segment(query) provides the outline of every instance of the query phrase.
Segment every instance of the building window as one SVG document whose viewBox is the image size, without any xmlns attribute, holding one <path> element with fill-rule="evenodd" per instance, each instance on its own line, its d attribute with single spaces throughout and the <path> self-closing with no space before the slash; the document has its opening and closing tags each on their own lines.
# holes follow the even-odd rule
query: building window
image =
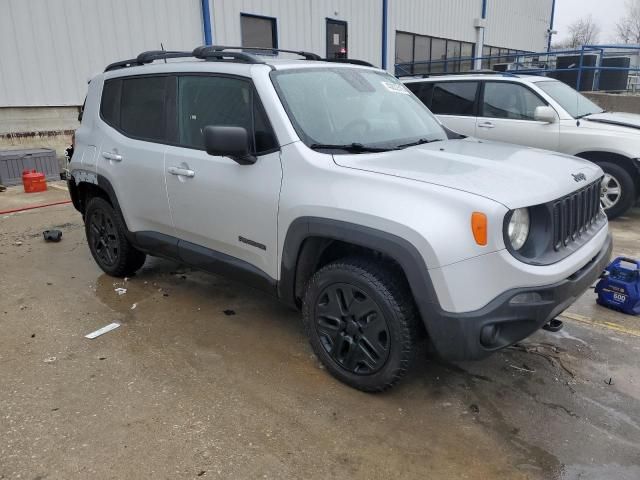
<svg viewBox="0 0 640 480">
<path fill-rule="evenodd" d="M 250 47 L 273 48 L 278 48 L 276 18 L 245 14 L 241 14 L 241 38 L 242 46 Z"/>
<path fill-rule="evenodd" d="M 461 62 L 460 57 L 473 57 L 474 44 L 470 43 L 427 36 L 404 32 L 396 32 L 396 64 L 400 64 L 396 69 L 396 76 L 433 73 L 456 72 L 463 70 L 470 70 L 472 61 Z"/>
</svg>

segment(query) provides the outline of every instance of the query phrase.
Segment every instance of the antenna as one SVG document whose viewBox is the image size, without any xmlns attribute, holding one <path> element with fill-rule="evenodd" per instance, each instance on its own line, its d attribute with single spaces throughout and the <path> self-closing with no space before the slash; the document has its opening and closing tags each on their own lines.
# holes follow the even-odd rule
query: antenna
<svg viewBox="0 0 640 480">
<path fill-rule="evenodd" d="M 165 51 L 165 49 L 163 45 L 163 42 L 160 42 L 161 46 L 161 49 L 164 53 Z M 164 58 L 164 63 L 166 64 L 167 62 L 166 55 Z"/>
</svg>

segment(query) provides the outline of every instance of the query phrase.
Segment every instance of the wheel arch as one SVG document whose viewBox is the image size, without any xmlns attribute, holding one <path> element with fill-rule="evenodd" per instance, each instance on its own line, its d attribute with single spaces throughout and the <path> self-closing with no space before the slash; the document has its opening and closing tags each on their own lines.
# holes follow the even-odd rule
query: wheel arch
<svg viewBox="0 0 640 480">
<path fill-rule="evenodd" d="M 626 170 L 634 180 L 635 186 L 640 186 L 640 166 L 637 166 L 631 158 L 621 154 L 612 152 L 587 150 L 576 154 L 575 156 L 591 161 L 597 164 L 603 162 L 607 162 L 615 164 Z"/>
<path fill-rule="evenodd" d="M 299 307 L 299 299 L 306 282 L 317 269 L 319 265 L 326 264 L 345 249 L 349 253 L 368 253 L 393 262 L 398 265 L 408 284 L 412 295 L 423 319 L 438 300 L 424 260 L 415 246 L 405 239 L 390 233 L 365 226 L 337 220 L 314 217 L 301 217 L 292 222 L 287 232 L 283 246 L 280 279 L 278 283 L 278 295 L 282 301 L 291 306 Z"/>
<path fill-rule="evenodd" d="M 68 182 L 70 194 L 75 208 L 84 215 L 88 201 L 94 197 L 98 197 L 103 198 L 111 204 L 124 221 L 124 217 L 121 210 L 115 191 L 110 181 L 102 175 L 83 170 L 75 170 L 71 172 L 70 182 Z"/>
</svg>

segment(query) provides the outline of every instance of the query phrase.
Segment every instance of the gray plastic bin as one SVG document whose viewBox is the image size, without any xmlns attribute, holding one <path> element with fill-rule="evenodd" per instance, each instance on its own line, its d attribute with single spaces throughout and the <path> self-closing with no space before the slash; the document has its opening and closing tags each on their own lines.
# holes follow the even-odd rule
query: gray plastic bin
<svg viewBox="0 0 640 480">
<path fill-rule="evenodd" d="M 55 150 L 51 149 L 39 148 L 41 149 L 24 149 L 0 151 L 0 184 L 7 186 L 22 184 L 22 173 L 25 169 L 30 171 L 33 169 L 45 174 L 47 181 L 51 181 L 60 180 L 60 167 L 57 159 Z"/>
</svg>

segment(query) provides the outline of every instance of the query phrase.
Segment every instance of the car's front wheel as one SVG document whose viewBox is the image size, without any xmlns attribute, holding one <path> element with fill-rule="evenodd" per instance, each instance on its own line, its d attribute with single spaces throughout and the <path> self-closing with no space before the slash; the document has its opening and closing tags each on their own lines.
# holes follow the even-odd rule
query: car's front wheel
<svg viewBox="0 0 640 480">
<path fill-rule="evenodd" d="M 142 267 L 147 256 L 133 247 L 126 237 L 126 229 L 122 220 L 111 204 L 101 197 L 94 197 L 88 202 L 85 213 L 85 231 L 90 250 L 95 261 L 104 272 L 112 276 L 119 277 L 130 276 Z"/>
<path fill-rule="evenodd" d="M 313 350 L 330 373 L 343 382 L 357 389 L 369 392 L 377 392 L 387 390 L 397 383 L 407 372 L 413 359 L 418 335 L 418 316 L 408 287 L 397 271 L 367 259 L 354 258 L 336 261 L 325 266 L 313 275 L 308 285 L 303 302 L 303 322 Z"/>
<path fill-rule="evenodd" d="M 627 170 L 614 163 L 606 162 L 600 162 L 599 165 L 604 171 L 604 175 L 601 187 L 601 205 L 609 219 L 613 219 L 626 213 L 634 204 L 636 200 L 636 190 L 634 180 Z"/>
</svg>

